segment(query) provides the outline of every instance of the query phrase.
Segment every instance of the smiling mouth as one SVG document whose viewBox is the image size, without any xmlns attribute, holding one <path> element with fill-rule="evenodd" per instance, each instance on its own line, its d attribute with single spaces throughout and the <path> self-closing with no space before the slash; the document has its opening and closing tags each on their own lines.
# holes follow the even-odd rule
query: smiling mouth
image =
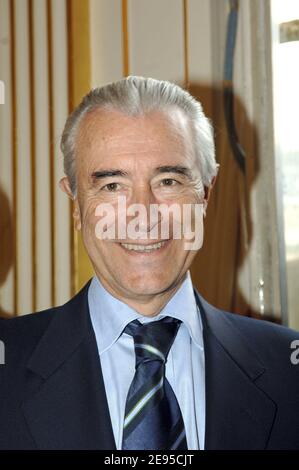
<svg viewBox="0 0 299 470">
<path fill-rule="evenodd" d="M 151 253 L 160 249 L 164 247 L 165 245 L 169 240 L 164 240 L 162 241 L 157 243 L 145 245 L 143 244 L 132 244 L 120 243 L 120 244 L 125 250 L 141 253 Z"/>
</svg>

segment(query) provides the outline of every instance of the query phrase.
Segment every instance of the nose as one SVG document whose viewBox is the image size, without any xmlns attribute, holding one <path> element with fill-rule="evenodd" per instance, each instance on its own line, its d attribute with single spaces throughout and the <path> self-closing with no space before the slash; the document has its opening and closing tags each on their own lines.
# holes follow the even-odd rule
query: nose
<svg viewBox="0 0 299 470">
<path fill-rule="evenodd" d="M 138 216 L 138 222 L 136 225 L 136 229 L 141 235 L 143 234 L 148 236 L 156 227 L 157 229 L 158 222 L 157 218 L 152 216 L 151 206 L 158 203 L 155 197 L 149 184 L 141 184 L 135 187 L 127 210 L 128 215 L 134 217 Z"/>
</svg>

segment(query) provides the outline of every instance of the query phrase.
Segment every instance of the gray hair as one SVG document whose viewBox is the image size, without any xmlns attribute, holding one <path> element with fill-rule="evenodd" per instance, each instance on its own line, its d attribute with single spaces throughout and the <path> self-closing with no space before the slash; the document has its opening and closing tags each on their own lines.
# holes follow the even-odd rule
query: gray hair
<svg viewBox="0 0 299 470">
<path fill-rule="evenodd" d="M 64 156 L 64 171 L 69 180 L 72 193 L 76 195 L 76 179 L 75 156 L 76 135 L 83 119 L 86 114 L 97 108 L 118 110 L 129 116 L 136 116 L 148 113 L 155 110 L 169 111 L 175 107 L 182 110 L 189 120 L 194 140 L 194 149 L 199 162 L 204 186 L 209 186 L 217 173 L 218 166 L 215 159 L 215 147 L 212 127 L 209 120 L 204 114 L 201 104 L 185 90 L 173 83 L 142 77 L 130 76 L 115 82 L 91 90 L 67 119 L 61 140 L 61 149 Z"/>
</svg>

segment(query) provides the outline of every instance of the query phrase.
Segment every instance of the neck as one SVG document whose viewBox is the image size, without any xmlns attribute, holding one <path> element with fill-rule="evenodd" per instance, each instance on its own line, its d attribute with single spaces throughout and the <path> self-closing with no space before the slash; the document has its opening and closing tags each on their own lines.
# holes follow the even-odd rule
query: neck
<svg viewBox="0 0 299 470">
<path fill-rule="evenodd" d="M 168 289 L 163 292 L 157 294 L 149 295 L 129 295 L 115 288 L 108 283 L 107 283 L 105 279 L 97 275 L 98 278 L 103 286 L 110 294 L 130 307 L 136 311 L 140 314 L 144 316 L 150 317 L 154 317 L 158 315 L 171 298 L 177 291 L 185 278 L 185 276 L 172 286 Z"/>
</svg>

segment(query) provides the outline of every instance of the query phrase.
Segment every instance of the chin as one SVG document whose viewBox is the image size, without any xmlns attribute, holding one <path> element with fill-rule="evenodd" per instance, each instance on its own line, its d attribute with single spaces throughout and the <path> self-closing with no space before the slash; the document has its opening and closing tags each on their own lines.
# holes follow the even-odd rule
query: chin
<svg viewBox="0 0 299 470">
<path fill-rule="evenodd" d="M 147 276 L 137 279 L 126 279 L 126 282 L 122 284 L 126 289 L 137 295 L 150 295 L 162 293 L 172 286 L 173 280 L 168 278 L 164 278 L 154 277 L 151 275 L 149 279 Z"/>
</svg>

